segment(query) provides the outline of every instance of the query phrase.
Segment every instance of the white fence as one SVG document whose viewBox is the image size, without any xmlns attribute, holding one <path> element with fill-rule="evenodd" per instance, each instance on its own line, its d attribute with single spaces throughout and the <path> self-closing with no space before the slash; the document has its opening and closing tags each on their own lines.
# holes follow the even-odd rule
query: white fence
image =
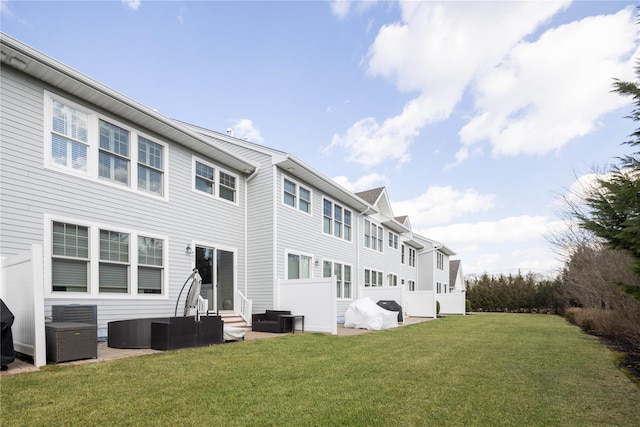
<svg viewBox="0 0 640 427">
<path fill-rule="evenodd" d="M 408 316 L 417 317 L 436 317 L 435 296 L 434 291 L 409 291 L 404 294 L 405 299 L 403 307 Z"/>
<path fill-rule="evenodd" d="M 15 317 L 12 332 L 15 351 L 34 357 L 34 365 L 38 367 L 46 366 L 46 351 L 43 282 L 43 251 L 41 245 L 33 245 L 30 251 L 3 259 L 0 263 L 0 296 Z"/>
<path fill-rule="evenodd" d="M 337 313 L 335 291 L 336 287 L 335 278 L 302 279 L 298 280 L 279 280 L 278 284 L 277 301 L 276 308 L 283 310 L 290 310 L 293 314 L 304 315 L 304 321 L 305 331 L 326 332 L 337 335 Z"/>
<path fill-rule="evenodd" d="M 440 314 L 465 314 L 466 310 L 465 303 L 465 298 L 466 294 L 462 291 L 458 291 L 450 293 L 445 293 L 437 294 L 436 298 L 440 303 Z"/>
</svg>

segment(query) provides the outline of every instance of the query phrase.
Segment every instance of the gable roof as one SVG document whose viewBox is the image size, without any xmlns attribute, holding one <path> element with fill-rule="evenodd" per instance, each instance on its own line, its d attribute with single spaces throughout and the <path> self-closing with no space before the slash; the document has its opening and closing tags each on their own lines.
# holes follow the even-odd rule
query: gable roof
<svg viewBox="0 0 640 427">
<path fill-rule="evenodd" d="M 389 199 L 385 187 L 381 187 L 364 191 L 355 194 L 369 203 L 377 210 L 380 215 L 380 219 L 381 223 L 390 229 L 398 233 L 406 233 L 412 231 L 402 223 L 397 221 L 394 217 Z"/>
<path fill-rule="evenodd" d="M 460 266 L 460 260 L 450 260 L 449 265 L 450 263 L 449 278 L 449 285 L 451 286 L 455 286 L 459 268 Z"/>
<path fill-rule="evenodd" d="M 378 188 L 355 193 L 358 196 L 367 202 L 371 205 L 375 205 L 385 189 L 385 187 L 380 187 Z"/>
<path fill-rule="evenodd" d="M 248 174 L 255 171 L 257 167 L 255 163 L 213 144 L 192 130 L 146 106 L 139 103 L 58 61 L 5 34 L 0 31 L 0 60 L 3 64 L 9 66 L 61 90 L 124 118 L 140 126 L 216 160 L 243 173 Z"/>
</svg>

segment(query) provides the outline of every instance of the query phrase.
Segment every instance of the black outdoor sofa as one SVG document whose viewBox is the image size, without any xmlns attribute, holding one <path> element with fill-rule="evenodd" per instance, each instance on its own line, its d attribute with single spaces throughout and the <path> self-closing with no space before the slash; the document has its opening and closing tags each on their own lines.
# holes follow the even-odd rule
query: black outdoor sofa
<svg viewBox="0 0 640 427">
<path fill-rule="evenodd" d="M 282 317 L 282 315 L 291 315 L 291 311 L 277 310 L 266 310 L 266 313 L 252 314 L 252 331 L 278 333 L 293 332 L 294 323 L 292 318 L 288 317 Z"/>
</svg>

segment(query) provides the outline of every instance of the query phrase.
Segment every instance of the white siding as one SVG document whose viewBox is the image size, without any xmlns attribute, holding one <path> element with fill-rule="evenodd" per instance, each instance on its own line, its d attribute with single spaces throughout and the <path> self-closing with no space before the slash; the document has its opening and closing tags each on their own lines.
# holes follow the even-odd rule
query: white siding
<svg viewBox="0 0 640 427">
<path fill-rule="evenodd" d="M 169 144 L 168 151 L 168 201 L 50 169 L 44 167 L 44 87 L 3 66 L 0 77 L 2 132 L 0 136 L 0 191 L 1 203 L 0 256 L 6 256 L 21 253 L 34 244 L 44 244 L 49 240 L 44 234 L 45 215 L 88 222 L 167 237 L 165 249 L 168 253 L 168 295 L 161 297 L 116 296 L 95 298 L 56 296 L 45 301 L 45 315 L 49 317 L 52 304 L 83 303 L 98 305 L 99 327 L 105 327 L 108 321 L 125 318 L 172 315 L 178 294 L 193 265 L 192 257 L 185 252 L 186 244 L 195 239 L 213 242 L 217 245 L 237 249 L 236 265 L 239 273 L 245 269 L 244 248 L 244 179 L 240 173 L 222 165 L 220 166 L 238 175 L 237 205 L 210 198 L 192 191 L 192 152 L 147 130 L 140 130 Z M 236 274 L 236 282 L 239 288 L 243 287 L 244 274 Z M 136 128 L 122 118 L 114 117 L 107 112 L 94 110 Z M 77 102 L 79 101 L 48 87 L 46 89 Z M 50 287 L 51 278 L 44 277 L 45 288 Z M 215 164 L 216 159 L 207 159 Z M 94 109 L 86 103 L 81 104 Z"/>
</svg>

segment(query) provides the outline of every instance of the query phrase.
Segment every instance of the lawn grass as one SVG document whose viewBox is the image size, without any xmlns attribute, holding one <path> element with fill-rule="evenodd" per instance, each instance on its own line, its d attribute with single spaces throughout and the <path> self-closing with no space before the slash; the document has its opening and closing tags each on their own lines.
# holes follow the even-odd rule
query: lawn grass
<svg viewBox="0 0 640 427">
<path fill-rule="evenodd" d="M 613 354 L 601 346 L 597 340 L 556 316 L 516 314 L 478 314 L 452 317 L 354 337 L 341 337 L 310 333 L 156 354 L 109 362 L 71 366 L 50 366 L 38 372 L 3 377 L 0 381 L 1 426 L 11 426 L 170 425 L 281 426 L 416 426 L 439 425 L 492 426 L 637 426 L 640 419 L 640 389 L 615 366 Z"/>
</svg>

